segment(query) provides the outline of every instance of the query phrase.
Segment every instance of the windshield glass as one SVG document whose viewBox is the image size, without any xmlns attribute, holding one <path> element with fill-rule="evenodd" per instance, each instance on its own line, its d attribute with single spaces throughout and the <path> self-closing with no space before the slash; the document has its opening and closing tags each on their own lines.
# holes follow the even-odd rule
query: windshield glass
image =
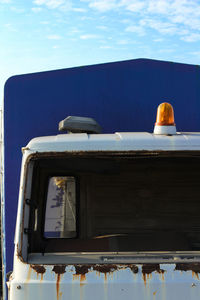
<svg viewBox="0 0 200 300">
<path fill-rule="evenodd" d="M 51 252 L 92 251 L 96 252 L 153 251 L 187 251 L 200 250 L 200 223 L 199 219 L 200 203 L 200 196 L 199 173 L 200 161 L 198 157 L 139 157 L 118 155 L 120 156 L 94 157 L 77 157 L 54 159 L 40 159 L 35 165 L 32 199 L 37 205 L 32 210 L 30 225 L 33 229 L 29 237 L 30 252 Z"/>
</svg>

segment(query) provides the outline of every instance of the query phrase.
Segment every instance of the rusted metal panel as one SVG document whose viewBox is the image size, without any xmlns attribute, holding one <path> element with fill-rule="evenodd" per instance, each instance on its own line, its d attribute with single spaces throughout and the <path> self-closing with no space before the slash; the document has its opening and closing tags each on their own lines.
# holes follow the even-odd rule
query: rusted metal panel
<svg viewBox="0 0 200 300">
<path fill-rule="evenodd" d="M 136 299 L 169 300 L 186 299 L 195 300 L 199 299 L 200 288 L 199 273 L 199 263 L 169 264 L 104 264 L 82 265 L 47 265 L 43 266 L 35 265 L 29 265 L 18 261 L 16 265 L 20 266 L 20 272 L 12 275 L 9 282 L 11 299 L 17 300 L 30 299 L 42 299 L 55 300 L 74 299 L 78 300 L 93 299 L 99 300 L 106 299 L 115 299 L 120 300 L 125 299 L 129 300 Z"/>
<path fill-rule="evenodd" d="M 19 220 L 17 224 L 16 248 L 15 252 L 14 271 L 9 281 L 9 292 L 12 300 L 34 299 L 62 300 L 67 299 L 86 300 L 84 299 L 107 300 L 120 300 L 125 299 L 129 300 L 136 299 L 168 300 L 187 299 L 195 300 L 199 299 L 200 289 L 199 275 L 200 269 L 198 258 L 196 262 L 192 263 L 182 263 L 180 257 L 177 264 L 172 263 L 166 264 L 159 264 L 159 255 L 157 255 L 157 263 L 146 263 L 145 259 L 140 257 L 140 264 L 136 263 L 131 263 L 134 259 L 130 257 L 130 263 L 124 264 L 109 263 L 97 264 L 85 264 L 65 265 L 61 263 L 54 265 L 27 263 L 23 260 L 22 249 L 24 226 L 24 208 L 27 190 L 24 189 L 27 170 L 27 164 L 29 160 L 41 157 L 73 155 L 70 153 L 32 153 L 28 150 L 25 151 L 24 162 L 25 168 L 23 169 L 22 178 L 20 189 Z M 103 156 L 107 154 L 110 155 L 110 152 L 92 151 L 90 152 L 74 152 L 75 155 Z M 177 155 L 167 151 L 154 152 L 142 151 L 136 155 Z M 183 150 L 182 155 L 199 155 L 199 151 L 184 152 Z M 126 155 L 135 155 L 135 151 L 130 151 Z M 113 154 L 118 155 L 123 153 L 114 151 Z M 169 261 L 175 260 L 172 256 Z M 151 256 L 147 257 L 151 262 Z"/>
</svg>

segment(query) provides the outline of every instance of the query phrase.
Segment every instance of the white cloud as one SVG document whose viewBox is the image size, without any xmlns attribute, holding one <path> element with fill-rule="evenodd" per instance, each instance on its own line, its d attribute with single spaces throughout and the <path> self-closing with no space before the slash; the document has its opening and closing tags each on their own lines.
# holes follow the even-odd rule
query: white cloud
<svg viewBox="0 0 200 300">
<path fill-rule="evenodd" d="M 133 26 L 130 26 L 126 27 L 125 31 L 127 32 L 131 32 L 135 33 L 140 36 L 144 36 L 145 34 L 145 30 L 143 26 L 131 25 Z"/>
<path fill-rule="evenodd" d="M 172 48 L 168 49 L 161 49 L 157 52 L 162 53 L 173 53 L 175 51 L 172 45 Z"/>
<path fill-rule="evenodd" d="M 153 40 L 155 42 L 163 42 L 165 40 L 162 38 L 158 38 Z"/>
<path fill-rule="evenodd" d="M 128 10 L 132 12 L 138 12 L 142 10 L 145 6 L 145 2 L 143 1 L 134 1 L 126 0 L 122 0 L 120 4 L 119 2 L 119 6 L 123 6 Z"/>
<path fill-rule="evenodd" d="M 115 0 L 96 0 L 94 1 L 90 1 L 89 7 L 92 8 L 93 8 L 101 12 L 110 11 L 108 10 L 114 9 L 116 8 L 116 4 L 117 5 Z"/>
<path fill-rule="evenodd" d="M 168 1 L 164 0 L 150 0 L 147 5 L 147 9 L 150 13 L 157 14 L 168 14 L 171 9 L 171 3 L 173 3 L 169 0 Z"/>
<path fill-rule="evenodd" d="M 41 20 L 40 24 L 46 25 L 50 23 L 47 21 L 42 21 Z"/>
<path fill-rule="evenodd" d="M 122 15 L 123 11 L 127 11 L 135 17 L 134 22 L 132 18 L 127 19 L 121 20 L 122 23 L 127 24 L 125 31 L 134 32 L 141 36 L 144 35 L 145 31 L 149 29 L 153 29 L 162 35 L 173 35 L 185 41 L 190 42 L 199 40 L 200 28 L 200 0 L 82 0 L 82 2 L 88 3 L 88 6 L 93 9 L 97 10 L 102 13 L 110 10 L 117 11 Z M 138 23 L 135 25 L 136 19 Z"/>
<path fill-rule="evenodd" d="M 0 0 L 0 3 L 5 4 L 13 2 L 10 0 Z"/>
<path fill-rule="evenodd" d="M 119 45 L 125 45 L 129 44 L 129 41 L 127 40 L 118 40 L 117 43 Z"/>
<path fill-rule="evenodd" d="M 56 9 L 63 12 L 69 11 L 80 12 L 78 13 L 83 13 L 87 11 L 87 9 L 79 7 L 73 7 L 72 2 L 72 0 L 35 0 L 32 2 L 36 5 L 41 6 L 45 6 L 49 9 Z"/>
<path fill-rule="evenodd" d="M 73 8 L 73 11 L 83 13 L 87 12 L 87 10 L 86 9 L 77 7 L 78 8 Z"/>
<path fill-rule="evenodd" d="M 94 34 L 84 34 L 86 35 L 81 35 L 80 38 L 81 39 L 85 40 L 90 39 L 95 39 L 99 38 L 99 36 Z"/>
<path fill-rule="evenodd" d="M 40 6 L 45 6 L 50 9 L 57 9 L 64 12 L 70 10 L 79 13 L 85 13 L 88 9 L 97 10 L 100 14 L 99 18 L 103 19 L 108 16 L 102 13 L 110 11 L 118 12 L 122 17 L 120 22 L 124 23 L 125 31 L 134 33 L 140 36 L 144 36 L 148 31 L 149 29 L 155 31 L 160 35 L 178 36 L 176 37 L 186 42 L 193 42 L 199 40 L 200 28 L 200 0 L 81 0 L 77 1 L 67 0 L 32 0 L 35 5 Z M 94 18 L 94 14 L 93 13 L 81 16 L 79 20 L 88 20 Z M 79 37 L 82 39 L 89 39 L 96 38 L 96 35 L 85 34 Z M 97 29 L 106 30 L 106 28 L 102 22 L 103 26 L 96 26 Z M 13 0 L 0 0 L 0 3 L 8 3 Z M 35 12 L 40 11 L 33 7 L 32 10 Z M 78 3 L 82 3 L 84 5 L 79 7 Z"/>
<path fill-rule="evenodd" d="M 120 21 L 122 22 L 121 23 L 127 24 L 131 24 L 132 20 L 128 19 L 124 19 Z"/>
<path fill-rule="evenodd" d="M 106 45 L 104 46 L 100 46 L 100 49 L 111 49 L 113 47 Z"/>
<path fill-rule="evenodd" d="M 195 42 L 200 41 L 200 33 L 190 33 L 192 34 L 181 37 L 181 41 L 182 40 L 186 42 Z"/>
<path fill-rule="evenodd" d="M 34 7 L 30 9 L 32 10 L 32 11 L 36 13 L 37 13 L 43 10 L 42 9 L 41 7 Z"/>
<path fill-rule="evenodd" d="M 60 40 L 62 37 L 59 35 L 49 35 L 48 34 L 47 39 L 54 40 Z"/>
<path fill-rule="evenodd" d="M 53 9 L 57 8 L 64 4 L 65 4 L 66 1 L 64 0 L 34 0 L 33 3 L 37 5 L 46 5 L 48 8 Z"/>
<path fill-rule="evenodd" d="M 176 26 L 176 25 L 169 22 L 162 21 L 157 19 L 144 19 L 140 21 L 140 25 L 147 27 L 148 27 L 157 31 L 162 34 L 173 34 L 177 33 L 179 29 Z"/>
<path fill-rule="evenodd" d="M 82 31 L 77 28 L 73 28 L 70 30 L 70 34 L 74 34 L 79 33 Z"/>
<path fill-rule="evenodd" d="M 84 21 L 89 20 L 94 20 L 94 18 L 90 16 L 85 15 L 85 16 L 80 17 L 80 20 Z"/>
<path fill-rule="evenodd" d="M 15 26 L 14 27 L 11 23 L 8 23 L 4 24 L 4 27 L 8 30 L 13 32 L 17 32 L 17 30 Z"/>
<path fill-rule="evenodd" d="M 192 52 L 189 54 L 200 57 L 200 51 L 195 51 L 193 52 Z"/>
<path fill-rule="evenodd" d="M 108 28 L 109 27 L 105 26 L 101 25 L 103 26 L 98 26 L 95 28 L 102 30 L 107 30 Z"/>
<path fill-rule="evenodd" d="M 21 14 L 19 13 L 24 13 L 25 11 L 25 9 L 24 8 L 14 7 L 16 6 L 12 6 L 10 7 L 11 11 Z"/>
</svg>

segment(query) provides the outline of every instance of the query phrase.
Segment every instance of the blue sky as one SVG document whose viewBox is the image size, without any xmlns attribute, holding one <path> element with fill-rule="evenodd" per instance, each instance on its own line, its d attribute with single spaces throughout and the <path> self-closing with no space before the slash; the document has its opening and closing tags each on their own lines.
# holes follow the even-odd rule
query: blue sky
<svg viewBox="0 0 200 300">
<path fill-rule="evenodd" d="M 6 79 L 12 75 L 33 72 L 113 61 L 140 58 L 149 58 L 195 64 L 200 64 L 200 1 L 193 0 L 88 0 L 0 0 L 0 96 L 2 97 L 3 85 Z"/>
</svg>

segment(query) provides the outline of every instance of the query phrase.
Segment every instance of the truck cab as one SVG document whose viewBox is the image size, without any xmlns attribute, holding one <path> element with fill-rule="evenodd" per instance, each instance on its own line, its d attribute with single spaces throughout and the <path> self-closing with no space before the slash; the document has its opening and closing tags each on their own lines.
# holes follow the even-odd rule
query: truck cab
<svg viewBox="0 0 200 300">
<path fill-rule="evenodd" d="M 200 288 L 199 282 L 200 264 L 200 225 L 199 221 L 200 203 L 199 199 L 200 191 L 199 179 L 200 159 L 200 133 L 191 133 L 177 132 L 173 115 L 173 109 L 167 102 L 158 107 L 157 119 L 153 133 L 143 132 L 117 132 L 110 134 L 100 134 L 100 127 L 94 120 L 75 118 L 68 118 L 60 123 L 60 129 L 70 132 L 57 135 L 33 138 L 22 150 L 23 154 L 16 230 L 15 237 L 14 266 L 8 282 L 9 300 L 38 299 L 58 300 L 67 299 L 94 299 L 98 300 L 107 299 L 116 300 L 129 299 L 188 299 L 195 300 L 199 298 Z"/>
</svg>

